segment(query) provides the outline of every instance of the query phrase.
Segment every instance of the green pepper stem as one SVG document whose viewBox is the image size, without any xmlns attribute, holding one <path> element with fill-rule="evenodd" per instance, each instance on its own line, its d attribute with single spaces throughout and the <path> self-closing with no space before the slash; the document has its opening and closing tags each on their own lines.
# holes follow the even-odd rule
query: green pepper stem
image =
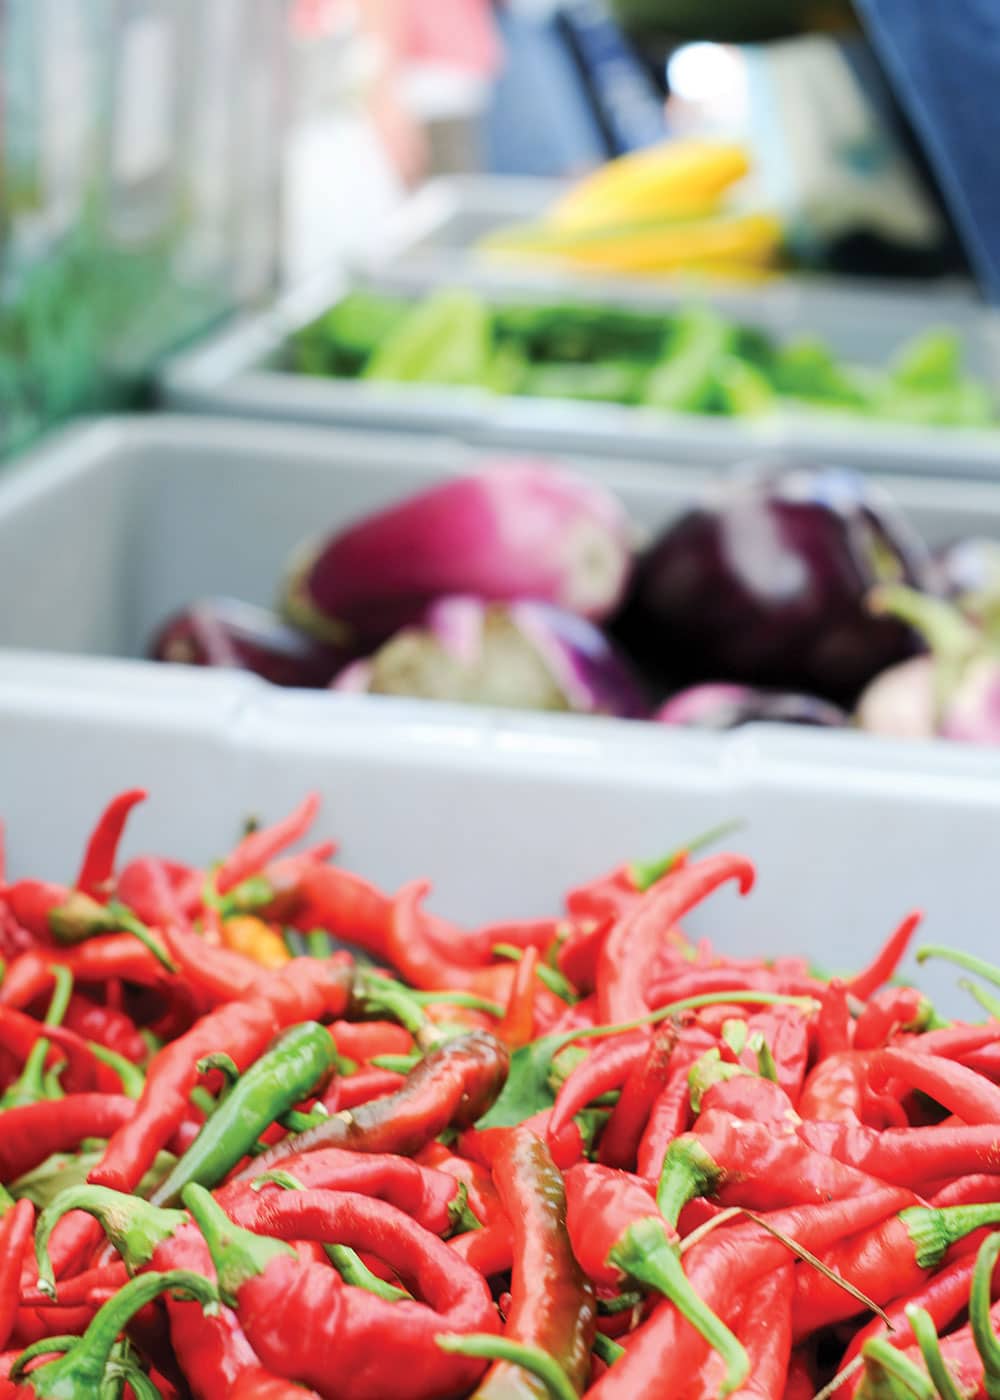
<svg viewBox="0 0 1000 1400">
<path fill-rule="evenodd" d="M 62 1334 L 39 1339 L 28 1346 L 19 1354 L 10 1372 L 10 1379 L 15 1379 L 14 1371 L 16 1366 L 19 1375 L 23 1375 L 25 1369 L 30 1361 L 41 1355 L 69 1352 L 80 1340 L 79 1334 Z"/>
<path fill-rule="evenodd" d="M 981 1246 L 975 1264 L 969 1299 L 969 1317 L 975 1345 L 983 1362 L 986 1391 L 991 1400 L 1000 1395 L 1000 1341 L 993 1329 L 990 1311 L 993 1273 L 1000 1253 L 1000 1231 L 988 1237 Z"/>
<path fill-rule="evenodd" d="M 749 1357 L 738 1339 L 696 1292 L 683 1269 L 676 1242 L 669 1237 L 665 1223 L 651 1216 L 632 1224 L 609 1254 L 609 1260 L 634 1280 L 663 1294 L 726 1362 L 726 1373 L 720 1394 L 728 1394 L 742 1385 L 750 1371 Z"/>
<path fill-rule="evenodd" d="M 613 1365 L 619 1358 L 625 1354 L 625 1348 L 598 1330 L 595 1334 L 591 1350 L 608 1366 Z"/>
<path fill-rule="evenodd" d="M 130 933 L 142 943 L 153 956 L 168 972 L 177 973 L 178 969 L 175 963 L 160 945 L 150 929 L 142 922 L 124 905 L 116 901 L 110 901 L 106 908 L 112 920 L 111 931 L 122 931 Z"/>
<path fill-rule="evenodd" d="M 145 1087 L 145 1075 L 141 1069 L 124 1056 L 96 1042 L 88 1041 L 87 1046 L 96 1059 L 112 1068 L 120 1079 L 123 1091 L 128 1098 L 139 1099 Z"/>
<path fill-rule="evenodd" d="M 955 1380 L 944 1361 L 936 1328 L 930 1314 L 922 1307 L 910 1305 L 905 1308 L 905 1313 L 909 1321 L 929 1375 L 941 1400 L 964 1400 Z"/>
<path fill-rule="evenodd" d="M 52 1044 L 46 1037 L 40 1037 L 35 1042 L 26 1058 L 20 1076 L 4 1093 L 0 1106 L 8 1108 L 37 1101 L 45 1097 L 45 1061 Z M 61 1025 L 67 1011 L 73 988 L 73 978 L 69 969 L 59 963 L 49 965 L 48 969 L 54 980 L 54 986 L 43 1024 L 49 1027 L 56 1027 Z"/>
<path fill-rule="evenodd" d="M 81 1338 L 77 1338 L 63 1357 L 32 1372 L 30 1384 L 39 1400 L 59 1400 L 68 1395 L 98 1395 L 113 1349 L 119 1335 L 138 1311 L 164 1292 L 171 1291 L 191 1295 L 207 1312 L 218 1307 L 218 1297 L 215 1287 L 202 1276 L 186 1270 L 177 1270 L 164 1273 L 146 1273 L 130 1280 L 100 1308 Z M 24 1352 L 10 1370 L 10 1380 L 18 1380 L 26 1362 Z"/>
<path fill-rule="evenodd" d="M 112 1361 L 105 1373 L 106 1378 L 129 1384 L 134 1394 L 134 1400 L 162 1400 L 162 1393 L 149 1376 L 137 1365 L 128 1365 Z"/>
<path fill-rule="evenodd" d="M 16 1204 L 15 1199 L 10 1193 L 4 1185 L 0 1184 L 0 1219 Z"/>
<path fill-rule="evenodd" d="M 723 1061 L 718 1047 L 712 1047 L 696 1060 L 688 1072 L 688 1081 L 690 1100 L 692 1111 L 696 1114 L 700 1113 L 703 1097 L 714 1084 L 727 1082 L 736 1077 L 752 1077 L 752 1072 L 743 1064 Z"/>
<path fill-rule="evenodd" d="M 72 1210 L 82 1210 L 97 1219 L 108 1238 L 130 1269 L 140 1269 L 149 1263 L 157 1247 L 175 1234 L 187 1219 L 183 1211 L 161 1209 L 138 1197 L 96 1185 L 86 1184 L 65 1189 L 41 1214 L 36 1228 L 35 1247 L 39 1275 L 38 1286 L 40 1291 L 56 1298 L 56 1287 L 48 1246 L 53 1231 L 61 1218 Z"/>
<path fill-rule="evenodd" d="M 628 868 L 629 877 L 636 891 L 644 893 L 672 869 L 681 855 L 694 854 L 742 828 L 744 824 L 741 820 L 731 820 L 717 825 L 683 843 L 664 856 L 645 862 L 637 861 L 630 864 Z"/>
<path fill-rule="evenodd" d="M 283 1242 L 263 1236 L 258 1236 L 233 1224 L 208 1191 L 193 1182 L 183 1188 L 182 1200 L 203 1235 L 217 1272 L 219 1294 L 228 1305 L 235 1306 L 240 1289 L 251 1278 L 264 1272 L 271 1260 L 284 1255 L 296 1258 L 294 1249 Z"/>
<path fill-rule="evenodd" d="M 552 1400 L 578 1400 L 578 1393 L 564 1370 L 554 1357 L 540 1348 L 505 1337 L 489 1334 L 438 1334 L 434 1340 L 442 1350 L 454 1354 L 504 1361 L 523 1367 L 544 1384 Z"/>
<path fill-rule="evenodd" d="M 240 1080 L 240 1070 L 230 1055 L 225 1052 L 218 1051 L 202 1057 L 197 1061 L 196 1066 L 198 1073 L 203 1075 L 215 1071 L 221 1072 L 229 1088 Z"/>
<path fill-rule="evenodd" d="M 916 961 L 920 964 L 932 958 L 948 961 L 974 974 L 995 985 L 1000 985 L 1000 967 L 974 955 L 942 945 L 925 945 L 918 949 L 915 955 Z"/>
<path fill-rule="evenodd" d="M 981 1204 L 939 1208 L 925 1207 L 911 1207 L 899 1212 L 899 1218 L 906 1228 L 914 1247 L 916 1264 L 922 1268 L 932 1268 L 939 1264 L 950 1246 L 973 1231 L 989 1225 L 1000 1225 L 1000 1204 Z"/>
<path fill-rule="evenodd" d="M 660 1214 L 675 1228 L 681 1211 L 688 1202 L 698 1196 L 714 1194 L 724 1173 L 698 1139 L 691 1135 L 683 1135 L 673 1141 L 667 1149 L 657 1189 L 656 1201 Z"/>
<path fill-rule="evenodd" d="M 926 1374 L 884 1338 L 878 1337 L 871 1339 L 864 1344 L 862 1354 L 865 1360 L 865 1378 L 857 1393 L 857 1400 L 870 1393 L 865 1387 L 874 1370 L 877 1375 L 880 1371 L 893 1387 L 891 1394 L 899 1394 L 899 1385 L 905 1387 L 905 1393 L 919 1400 L 937 1400 L 935 1387 Z M 871 1392 L 873 1396 L 886 1394 L 882 1388 Z"/>
<path fill-rule="evenodd" d="M 482 1223 L 468 1204 L 468 1188 L 464 1182 L 459 1182 L 455 1197 L 448 1205 L 448 1213 L 452 1228 L 450 1232 L 452 1236 L 479 1230 L 483 1228 Z"/>
<path fill-rule="evenodd" d="M 958 978 L 958 987 L 969 993 L 980 1006 L 993 1020 L 1000 1020 L 1000 998 L 971 980 L 967 978 Z M 928 1029 L 936 1029 L 938 1026 L 928 1026 Z"/>
</svg>

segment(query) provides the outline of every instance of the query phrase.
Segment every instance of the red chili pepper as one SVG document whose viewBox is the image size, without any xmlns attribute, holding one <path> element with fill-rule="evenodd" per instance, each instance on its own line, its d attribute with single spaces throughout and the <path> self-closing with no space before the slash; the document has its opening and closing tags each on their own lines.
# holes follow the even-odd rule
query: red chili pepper
<svg viewBox="0 0 1000 1400">
<path fill-rule="evenodd" d="M 467 933 L 459 941 L 455 952 L 471 965 L 485 965 L 494 960 L 493 949 L 498 945 L 507 945 L 525 950 L 534 949 L 541 953 L 550 948 L 563 927 L 563 921 L 553 918 L 535 920 L 505 921 L 493 923 Z"/>
<path fill-rule="evenodd" d="M 776 1132 L 773 1124 L 751 1122 L 717 1110 L 701 1113 L 694 1132 L 682 1136 L 668 1147 L 657 1200 L 668 1219 L 675 1221 L 681 1205 L 697 1194 L 717 1195 L 722 1204 L 762 1210 L 834 1200 L 876 1192 L 884 1185 L 877 1179 L 811 1149 L 790 1126 L 785 1133 Z"/>
<path fill-rule="evenodd" d="M 260 871 L 282 850 L 303 838 L 315 819 L 320 805 L 318 794 L 312 793 L 289 815 L 270 827 L 256 831 L 245 837 L 219 867 L 215 877 L 215 885 L 219 895 L 224 895 L 244 880 Z"/>
<path fill-rule="evenodd" d="M 599 1160 L 606 1165 L 627 1169 L 635 1167 L 641 1138 L 657 1098 L 668 1082 L 679 1037 L 675 1026 L 668 1024 L 657 1029 L 642 1061 L 629 1071 L 616 1104 L 602 1134 L 599 1149 Z"/>
<path fill-rule="evenodd" d="M 429 882 L 421 881 L 406 885 L 393 900 L 387 942 L 388 958 L 410 984 L 422 990 L 459 990 L 475 993 L 506 1004 L 517 971 L 511 964 L 484 968 L 469 968 L 450 961 L 443 955 L 435 934 L 432 918 L 421 906 L 430 888 Z"/>
<path fill-rule="evenodd" d="M 650 1031 L 646 1028 L 612 1037 L 598 1044 L 570 1074 L 560 1088 L 553 1109 L 548 1131 L 554 1136 L 558 1136 L 578 1112 L 603 1094 L 621 1086 L 631 1071 L 645 1061 L 650 1042 Z"/>
<path fill-rule="evenodd" d="M 792 1349 L 783 1400 L 813 1400 L 817 1387 L 808 1356 L 802 1351 Z"/>
<path fill-rule="evenodd" d="M 227 1002 L 252 995 L 259 984 L 266 981 L 266 971 L 259 963 L 232 949 L 212 945 L 204 938 L 177 924 L 168 924 L 163 927 L 164 941 L 180 972 L 196 989 L 214 1002 Z"/>
<path fill-rule="evenodd" d="M 129 1276 L 122 1260 L 117 1260 L 97 1266 L 60 1283 L 56 1300 L 37 1289 L 26 1291 L 22 1289 L 20 1301 L 22 1306 L 30 1308 L 75 1307 L 82 1305 L 93 1305 L 95 1298 L 102 1293 L 115 1292 L 126 1282 Z"/>
<path fill-rule="evenodd" d="M 100 817 L 88 841 L 80 871 L 75 882 L 76 889 L 95 898 L 100 898 L 107 894 L 114 872 L 114 867 L 118 849 L 127 820 L 134 807 L 145 800 L 148 795 L 144 789 L 133 789 L 121 793 L 112 799 Z"/>
<path fill-rule="evenodd" d="M 131 1018 L 124 1012 L 109 1006 L 101 1006 L 81 993 L 73 992 L 64 1021 L 64 1026 L 84 1039 L 105 1047 L 136 1064 L 146 1059 L 148 1051 L 145 1042 Z"/>
<path fill-rule="evenodd" d="M 949 1248 L 973 1232 L 1000 1222 L 1000 1204 L 960 1205 L 942 1209 L 914 1206 L 823 1252 L 820 1258 L 837 1276 L 847 1280 L 880 1305 L 920 1288 L 926 1282 L 928 1271 L 939 1266 Z M 793 1323 L 796 1340 L 801 1341 L 815 1331 L 861 1312 L 863 1305 L 826 1276 L 812 1269 L 799 1273 L 793 1309 Z"/>
<path fill-rule="evenodd" d="M 517 966 L 511 987 L 505 1014 L 497 1028 L 497 1036 L 513 1049 L 527 1044 L 532 1040 L 534 1032 L 534 1006 L 537 984 L 535 975 L 539 956 L 536 948 L 532 947 L 527 949 Z"/>
<path fill-rule="evenodd" d="M 389 960 L 388 942 L 392 903 L 389 897 L 361 877 L 336 867 L 324 865 L 314 867 L 302 873 L 300 886 L 303 902 L 292 920 L 296 927 L 307 929 L 322 927 L 337 937 L 357 945 L 382 961 Z"/>
<path fill-rule="evenodd" d="M 520 1344 L 539 1348 L 558 1362 L 574 1392 L 581 1394 L 589 1377 L 591 1348 L 596 1324 L 594 1293 L 575 1258 L 566 1225 L 566 1195 L 563 1180 L 543 1141 L 522 1127 L 501 1130 L 493 1160 L 494 1181 L 513 1230 L 514 1243 L 510 1301 L 504 1337 Z M 533 1384 L 509 1362 L 497 1361 L 476 1391 L 481 1400 L 496 1400 L 513 1395 L 538 1395 L 546 1392 L 537 1382 Z"/>
<path fill-rule="evenodd" d="M 332 1022 L 329 1029 L 339 1054 L 354 1061 L 361 1063 L 385 1054 L 409 1054 L 414 1048 L 413 1036 L 407 1030 L 391 1021 L 352 1022 L 344 1020 Z"/>
<path fill-rule="evenodd" d="M 638 1394 L 645 1400 L 674 1400 L 684 1379 L 692 1375 L 705 1353 L 704 1338 L 685 1323 L 671 1303 L 663 1301 L 632 1334 L 627 1350 L 588 1394 L 588 1400 L 634 1400 Z M 788 1261 L 787 1249 L 778 1239 L 751 1221 L 715 1230 L 685 1256 L 685 1270 L 694 1289 L 712 1311 L 725 1306 L 729 1299 L 753 1285 L 757 1279 Z M 847 1233 L 866 1228 L 913 1201 L 911 1195 L 896 1188 L 883 1188 L 862 1197 L 778 1211 L 764 1218 L 772 1227 L 811 1250 L 822 1249 Z"/>
<path fill-rule="evenodd" d="M 803 1122 L 798 1130 L 800 1137 L 816 1150 L 886 1181 L 922 1187 L 927 1183 L 975 1172 L 1000 1172 L 1000 1133 L 996 1125 L 955 1126 L 935 1125 L 918 1128 L 892 1128 L 880 1131 L 861 1125 Z"/>
<path fill-rule="evenodd" d="M 32 1239 L 34 1226 L 34 1207 L 28 1199 L 22 1199 L 7 1208 L 0 1221 L 0 1349 L 6 1346 L 10 1337 L 19 1302 L 19 1284 L 22 1263 L 29 1243 Z"/>
<path fill-rule="evenodd" d="M 868 1060 L 869 1077 L 877 1082 L 890 1077 L 901 1080 L 910 1087 L 921 1091 L 954 1113 L 968 1124 L 1000 1124 L 1000 1089 L 963 1065 L 934 1056 L 917 1054 L 909 1049 L 884 1048 L 871 1054 Z"/>
<path fill-rule="evenodd" d="M 257 1366 L 249 1368 L 241 1373 L 228 1393 L 227 1400 L 322 1400 L 317 1392 L 273 1374 L 262 1367 Z"/>
<path fill-rule="evenodd" d="M 866 1002 L 879 987 L 891 980 L 904 956 L 915 932 L 923 917 L 922 912 L 915 911 L 906 916 L 890 936 L 871 964 L 846 982 L 848 993 Z"/>
<path fill-rule="evenodd" d="M 76 1151 L 84 1138 L 109 1136 L 132 1118 L 136 1110 L 136 1102 L 122 1095 L 102 1093 L 70 1094 L 60 1100 L 45 1100 L 5 1110 L 3 1114 L 3 1131 L 0 1135 L 0 1182 L 9 1183 L 39 1165 L 55 1152 Z"/>
<path fill-rule="evenodd" d="M 872 995 L 855 1024 L 854 1048 L 860 1051 L 886 1046 L 894 1034 L 901 1030 L 922 1030 L 933 1011 L 931 1004 L 915 987 L 890 986 Z"/>
<path fill-rule="evenodd" d="M 104 1075 L 105 1067 L 99 1063 L 83 1039 L 63 1026 L 46 1025 L 10 1006 L 0 1006 L 0 1043 L 23 1065 L 39 1039 L 44 1039 L 51 1044 L 44 1060 L 45 1069 L 61 1060 L 65 1061 L 65 1072 L 62 1077 L 61 1087 L 67 1092 L 78 1092 L 93 1089 L 98 1081 L 102 1081 L 101 1087 L 114 1089 L 119 1082 L 112 1072 L 109 1079 Z"/>
<path fill-rule="evenodd" d="M 445 1042 L 427 1055 L 411 1072 L 398 1092 L 364 1104 L 349 1112 L 340 1112 L 305 1132 L 291 1135 L 261 1156 L 239 1175 L 254 1177 L 294 1153 L 312 1151 L 322 1147 L 340 1147 L 362 1152 L 394 1152 L 406 1155 L 414 1153 L 449 1127 L 465 1128 L 481 1116 L 494 1101 L 506 1077 L 509 1056 L 505 1046 L 492 1035 L 478 1030 Z M 290 968 L 307 961 L 299 958 Z"/>
<path fill-rule="evenodd" d="M 869 1082 L 868 1072 L 869 1054 L 851 1050 L 833 1055 L 817 1064 L 807 1078 L 797 1105 L 798 1110 L 803 1119 L 856 1124 L 874 1118 L 880 1125 L 887 1122 L 899 1125 L 907 1121 L 896 1100 L 876 1095 Z"/>
<path fill-rule="evenodd" d="M 384 1400 L 390 1393 L 398 1400 L 430 1400 L 439 1395 L 465 1393 L 482 1373 L 482 1362 L 444 1353 L 434 1339 L 439 1332 L 497 1332 L 496 1314 L 486 1282 L 441 1241 L 389 1205 L 350 1193 L 298 1191 L 273 1196 L 267 1223 L 270 1238 L 253 1235 L 233 1225 L 204 1189 L 189 1185 L 183 1197 L 209 1244 L 224 1301 L 237 1306 L 239 1319 L 260 1360 L 273 1372 L 318 1388 L 328 1400 Z M 376 1254 L 416 1286 L 425 1301 L 404 1300 L 390 1303 L 363 1290 L 344 1285 L 338 1274 L 322 1265 L 302 1264 L 284 1240 L 317 1239 Z M 290 1335 L 298 1338 L 295 1348 L 288 1345 Z"/>
<path fill-rule="evenodd" d="M 549 1131 L 552 1108 L 547 1108 L 523 1120 L 519 1126 L 532 1132 L 543 1139 L 557 1167 L 563 1172 L 582 1159 L 584 1154 L 584 1144 L 582 1134 L 576 1122 L 571 1122 L 556 1136 Z M 482 1129 L 469 1129 L 459 1137 L 459 1147 L 462 1153 L 490 1166 L 503 1136 L 510 1130 L 501 1126 Z"/>
<path fill-rule="evenodd" d="M 809 1058 L 810 1044 L 809 1023 L 799 1010 L 779 1005 L 772 1007 L 764 1007 L 750 1015 L 747 1022 L 749 1036 L 760 1035 L 766 1043 L 772 1057 L 777 1075 L 777 1082 L 795 1103 L 801 1092 Z"/>
<path fill-rule="evenodd" d="M 395 1072 L 367 1066 L 348 1077 L 338 1077 L 324 1097 L 324 1105 L 332 1115 L 397 1094 L 406 1082 L 406 1076 Z"/>
<path fill-rule="evenodd" d="M 699 1056 L 714 1044 L 714 1039 L 696 1028 L 681 1032 L 671 1065 L 666 1085 L 655 1100 L 640 1141 L 637 1156 L 637 1171 L 640 1176 L 652 1180 L 659 1180 L 665 1154 L 671 1142 L 688 1128 L 691 1115 L 690 1094 L 688 1076 L 691 1067 Z"/>
<path fill-rule="evenodd" d="M 48 945 L 53 942 L 49 920 L 51 912 L 65 903 L 72 893 L 67 887 L 37 880 L 26 879 L 17 882 L 4 890 L 5 903 L 16 922 L 36 939 Z"/>
<path fill-rule="evenodd" d="M 571 931 L 560 947 L 556 957 L 557 967 L 579 992 L 591 993 L 597 985 L 598 967 L 601 950 L 613 920 L 608 918 L 577 921 L 571 925 Z M 629 898 L 629 907 L 633 906 L 642 896 L 634 895 Z"/>
<path fill-rule="evenodd" d="M 753 886 L 755 874 L 752 864 L 741 856 L 721 855 L 708 858 L 674 873 L 666 880 L 654 886 L 636 907 L 613 924 L 602 949 L 599 964 L 598 997 L 600 1019 L 609 1024 L 626 1022 L 644 1014 L 648 1008 L 645 994 L 650 962 L 667 932 L 686 914 L 722 884 L 735 878 L 743 895 Z"/>
<path fill-rule="evenodd" d="M 354 1192 L 388 1202 L 436 1234 L 445 1235 L 454 1228 L 460 1216 L 464 1193 L 454 1177 L 401 1156 L 390 1154 L 367 1154 L 328 1148 L 285 1158 L 281 1170 L 294 1177 L 306 1188 Z M 237 1181 L 220 1189 L 216 1198 L 236 1222 L 249 1228 L 256 1228 L 256 1219 L 266 1216 L 274 1191 L 254 1191 L 245 1181 Z"/>
<path fill-rule="evenodd" d="M 739 1075 L 729 1079 L 722 1079 L 710 1084 L 702 1094 L 702 1113 L 707 1114 L 720 1110 L 741 1119 L 770 1126 L 785 1134 L 797 1130 L 801 1122 L 790 1097 L 779 1084 L 750 1075 Z M 701 1117 L 695 1121 L 694 1132 L 698 1133 Z"/>
<path fill-rule="evenodd" d="M 499 1220 L 479 1231 L 471 1231 L 453 1238 L 448 1243 L 457 1255 L 484 1277 L 489 1277 L 510 1271 L 513 1264 L 514 1245 L 512 1228 L 509 1222 Z"/>
<path fill-rule="evenodd" d="M 466 1186 L 469 1208 L 486 1228 L 498 1219 L 506 1223 L 506 1217 L 493 1184 L 491 1173 L 478 1163 L 456 1155 L 441 1143 L 432 1141 L 422 1148 L 416 1159 L 420 1165 L 430 1167 L 447 1174 Z"/>
<path fill-rule="evenodd" d="M 116 897 L 144 923 L 157 927 L 193 918 L 201 907 L 204 876 L 202 872 L 191 867 L 156 857 L 139 857 L 126 864 L 118 874 L 115 887 Z"/>
<path fill-rule="evenodd" d="M 20 955 L 10 966 L 0 988 L 0 1004 L 23 1008 L 50 990 L 52 984 L 51 963 L 59 963 L 72 973 L 75 981 L 106 984 L 109 979 L 118 977 L 141 986 L 160 987 L 167 981 L 166 970 L 140 941 L 127 932 L 93 937 L 79 946 L 30 950 Z"/>
<path fill-rule="evenodd" d="M 745 1347 L 750 1361 L 750 1372 L 745 1384 L 731 1393 L 730 1400 L 785 1400 L 791 1349 L 791 1307 L 796 1273 L 791 1264 L 786 1264 L 765 1275 L 756 1286 L 751 1304 L 745 1308 L 736 1333 Z"/>
<path fill-rule="evenodd" d="M 846 984 L 838 977 L 829 982 L 825 991 L 820 997 L 820 1009 L 816 1019 L 816 1039 L 817 1057 L 820 1062 L 851 1049 L 853 1026 L 850 1014 Z"/>
<path fill-rule="evenodd" d="M 1000 1043 L 995 1043 L 973 1051 L 968 1054 L 956 1057 L 966 1067 L 994 1081 L 1000 1080 Z"/>
</svg>

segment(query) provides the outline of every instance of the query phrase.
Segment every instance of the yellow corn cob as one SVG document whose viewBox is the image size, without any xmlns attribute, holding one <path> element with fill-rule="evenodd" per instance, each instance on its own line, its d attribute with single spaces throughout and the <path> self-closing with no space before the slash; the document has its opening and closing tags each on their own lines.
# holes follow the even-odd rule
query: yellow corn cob
<svg viewBox="0 0 1000 1400">
<path fill-rule="evenodd" d="M 537 260 L 609 272 L 636 274 L 671 271 L 694 265 L 707 268 L 716 263 L 728 269 L 741 262 L 757 268 L 774 260 L 781 246 L 782 230 L 779 219 L 768 213 L 751 213 L 658 224 L 623 225 L 587 233 L 561 236 L 547 229 L 508 231 L 506 237 L 495 236 L 483 247 L 492 256 L 506 260 Z"/>
<path fill-rule="evenodd" d="M 598 224 L 621 223 L 647 218 L 698 213 L 715 206 L 723 191 L 749 171 L 750 161 L 746 149 L 740 145 L 694 140 L 676 140 L 616 158 L 574 186 L 550 211 L 545 222 L 566 230 Z"/>
</svg>

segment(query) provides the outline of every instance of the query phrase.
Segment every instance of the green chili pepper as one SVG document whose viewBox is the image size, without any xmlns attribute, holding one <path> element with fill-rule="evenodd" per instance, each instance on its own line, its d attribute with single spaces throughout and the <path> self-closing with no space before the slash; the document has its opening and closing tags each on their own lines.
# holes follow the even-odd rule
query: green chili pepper
<svg viewBox="0 0 1000 1400">
<path fill-rule="evenodd" d="M 310 1094 L 335 1069 L 336 1051 L 327 1028 L 315 1022 L 305 1022 L 286 1031 L 244 1074 L 201 1129 L 197 1138 L 153 1196 L 152 1203 L 160 1205 L 176 1202 L 184 1186 L 192 1182 L 211 1187 L 219 1182 L 254 1145 L 262 1132 Z"/>
</svg>

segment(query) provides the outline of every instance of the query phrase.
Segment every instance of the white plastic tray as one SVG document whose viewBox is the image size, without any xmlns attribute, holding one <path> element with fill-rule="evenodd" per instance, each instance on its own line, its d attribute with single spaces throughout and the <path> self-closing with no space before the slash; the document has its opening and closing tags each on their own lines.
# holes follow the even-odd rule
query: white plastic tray
<svg viewBox="0 0 1000 1400">
<path fill-rule="evenodd" d="M 759 886 L 745 901 L 724 890 L 690 924 L 729 950 L 804 953 L 829 970 L 863 963 L 898 918 L 914 906 L 926 910 L 925 936 L 992 956 L 996 948 L 993 906 L 1000 799 L 1000 756 L 965 750 L 867 743 L 861 736 L 747 730 L 718 738 L 601 721 L 555 725 L 536 716 L 500 717 L 465 710 L 280 692 L 234 674 L 181 672 L 0 652 L 0 804 L 11 874 L 70 878 L 98 807 L 117 789 L 142 783 L 153 796 L 130 825 L 126 849 L 206 862 L 230 844 L 247 814 L 273 820 L 312 788 L 324 798 L 322 830 L 341 839 L 343 863 L 393 887 L 419 875 L 434 880 L 433 907 L 462 921 L 554 911 L 567 884 L 628 857 L 652 855 L 723 819 L 741 817 L 747 825 L 731 842 L 759 862 Z M 948 968 L 928 966 L 918 976 L 945 1011 L 971 1011 Z"/>
<path fill-rule="evenodd" d="M 153 630 L 169 613 L 201 596 L 225 593 L 263 604 L 271 603 L 289 556 L 304 539 L 327 532 L 436 480 L 488 460 L 480 450 L 445 439 L 348 432 L 287 425 L 169 415 L 98 420 L 63 433 L 0 474 L 0 597 L 11 601 L 0 610 L 0 646 L 124 657 L 141 656 Z M 882 483 L 932 547 L 971 533 L 1000 537 L 1000 484 L 885 476 Z M 617 494 L 642 532 L 654 532 L 690 504 L 714 473 L 703 468 L 642 464 L 595 456 L 570 462 Z"/>
<path fill-rule="evenodd" d="M 754 451 L 787 457 L 831 457 L 868 471 L 1000 477 L 1000 430 L 927 428 L 828 413 L 787 411 L 758 419 L 735 419 L 597 403 L 495 395 L 481 389 L 383 383 L 295 374 L 278 368 L 289 337 L 344 295 L 349 283 L 339 274 L 318 279 L 259 314 L 243 318 L 165 363 L 158 381 L 161 401 L 175 409 L 397 431 L 447 433 L 476 443 L 612 455 L 678 463 L 724 464 Z M 595 282 L 583 289 L 578 278 L 482 277 L 453 262 L 449 268 L 391 267 L 366 282 L 376 290 L 417 297 L 433 286 L 470 285 L 495 300 L 526 303 L 571 298 L 667 313 L 697 301 L 783 339 L 805 333 L 819 334 L 844 359 L 881 366 L 906 339 L 932 325 L 949 324 L 961 331 L 968 367 L 1000 389 L 1000 319 L 970 304 L 942 304 L 867 290 L 823 290 L 792 279 L 748 290 Z"/>
</svg>

